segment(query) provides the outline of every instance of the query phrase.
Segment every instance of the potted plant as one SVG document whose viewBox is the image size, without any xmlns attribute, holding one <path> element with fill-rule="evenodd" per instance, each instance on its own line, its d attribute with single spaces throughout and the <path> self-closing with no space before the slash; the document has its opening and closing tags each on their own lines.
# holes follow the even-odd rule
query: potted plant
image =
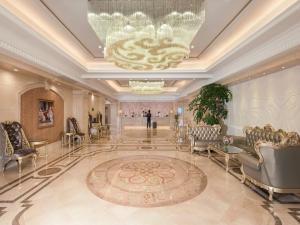
<svg viewBox="0 0 300 225">
<path fill-rule="evenodd" d="M 193 111 L 194 119 L 196 123 L 203 122 L 206 124 L 211 125 L 218 124 L 223 125 L 223 120 L 227 118 L 228 111 L 226 107 L 227 103 L 232 100 L 232 93 L 227 86 L 221 84 L 213 83 L 201 88 L 198 94 L 189 104 L 189 111 Z"/>
</svg>

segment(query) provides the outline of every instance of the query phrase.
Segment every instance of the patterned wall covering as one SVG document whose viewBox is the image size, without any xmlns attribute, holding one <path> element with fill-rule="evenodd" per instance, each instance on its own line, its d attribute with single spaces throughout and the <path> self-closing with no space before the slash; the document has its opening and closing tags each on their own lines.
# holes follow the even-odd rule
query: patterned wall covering
<svg viewBox="0 0 300 225">
<path fill-rule="evenodd" d="M 267 124 L 272 124 L 276 129 L 281 128 L 290 131 L 295 131 L 300 133 L 300 66 L 299 66 L 288 69 L 256 79 L 232 86 L 231 89 L 233 93 L 233 100 L 229 105 L 229 115 L 226 122 L 229 126 L 229 133 L 238 134 L 242 134 L 242 130 L 244 126 L 249 125 L 253 126 L 257 125 L 261 126 Z"/>
<path fill-rule="evenodd" d="M 122 102 L 121 105 L 122 114 L 125 115 L 129 116 L 133 114 L 131 113 L 134 113 L 139 116 L 141 115 L 143 110 L 146 111 L 151 110 L 152 116 L 158 115 L 156 114 L 160 111 L 160 115 L 165 116 L 165 115 L 169 115 L 171 110 L 174 110 L 173 107 L 174 104 L 171 102 Z"/>
</svg>

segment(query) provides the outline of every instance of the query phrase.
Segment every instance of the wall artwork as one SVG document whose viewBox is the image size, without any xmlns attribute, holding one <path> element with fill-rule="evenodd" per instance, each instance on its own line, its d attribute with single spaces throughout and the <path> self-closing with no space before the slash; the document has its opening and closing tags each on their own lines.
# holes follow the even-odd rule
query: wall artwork
<svg viewBox="0 0 300 225">
<path fill-rule="evenodd" d="M 41 128 L 52 126 L 54 126 L 54 114 L 53 112 L 54 102 L 50 100 L 41 100 L 40 98 L 39 103 L 38 121 L 38 127 Z"/>
</svg>

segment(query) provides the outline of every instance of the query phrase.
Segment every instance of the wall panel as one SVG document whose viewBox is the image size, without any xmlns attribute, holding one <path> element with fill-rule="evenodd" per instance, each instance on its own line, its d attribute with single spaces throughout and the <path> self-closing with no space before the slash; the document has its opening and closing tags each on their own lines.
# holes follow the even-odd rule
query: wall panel
<svg viewBox="0 0 300 225">
<path fill-rule="evenodd" d="M 300 133 L 300 66 L 298 66 L 252 80 L 235 85 L 230 87 L 233 93 L 233 100 L 229 105 L 229 114 L 226 122 L 229 127 L 229 132 L 235 134 L 242 134 L 243 127 L 248 125 L 253 126 L 262 126 L 266 124 L 270 124 L 277 128 L 281 128 L 290 131 L 296 131 Z"/>
</svg>

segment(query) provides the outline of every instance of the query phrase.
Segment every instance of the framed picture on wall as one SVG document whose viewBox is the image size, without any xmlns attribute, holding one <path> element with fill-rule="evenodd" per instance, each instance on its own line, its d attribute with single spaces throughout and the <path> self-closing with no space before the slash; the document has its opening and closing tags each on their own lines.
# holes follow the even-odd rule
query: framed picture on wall
<svg viewBox="0 0 300 225">
<path fill-rule="evenodd" d="M 40 99 L 39 102 L 38 122 L 38 127 L 41 128 L 52 126 L 54 125 L 54 111 L 53 113 L 54 102 L 50 100 L 44 100 Z"/>
</svg>

